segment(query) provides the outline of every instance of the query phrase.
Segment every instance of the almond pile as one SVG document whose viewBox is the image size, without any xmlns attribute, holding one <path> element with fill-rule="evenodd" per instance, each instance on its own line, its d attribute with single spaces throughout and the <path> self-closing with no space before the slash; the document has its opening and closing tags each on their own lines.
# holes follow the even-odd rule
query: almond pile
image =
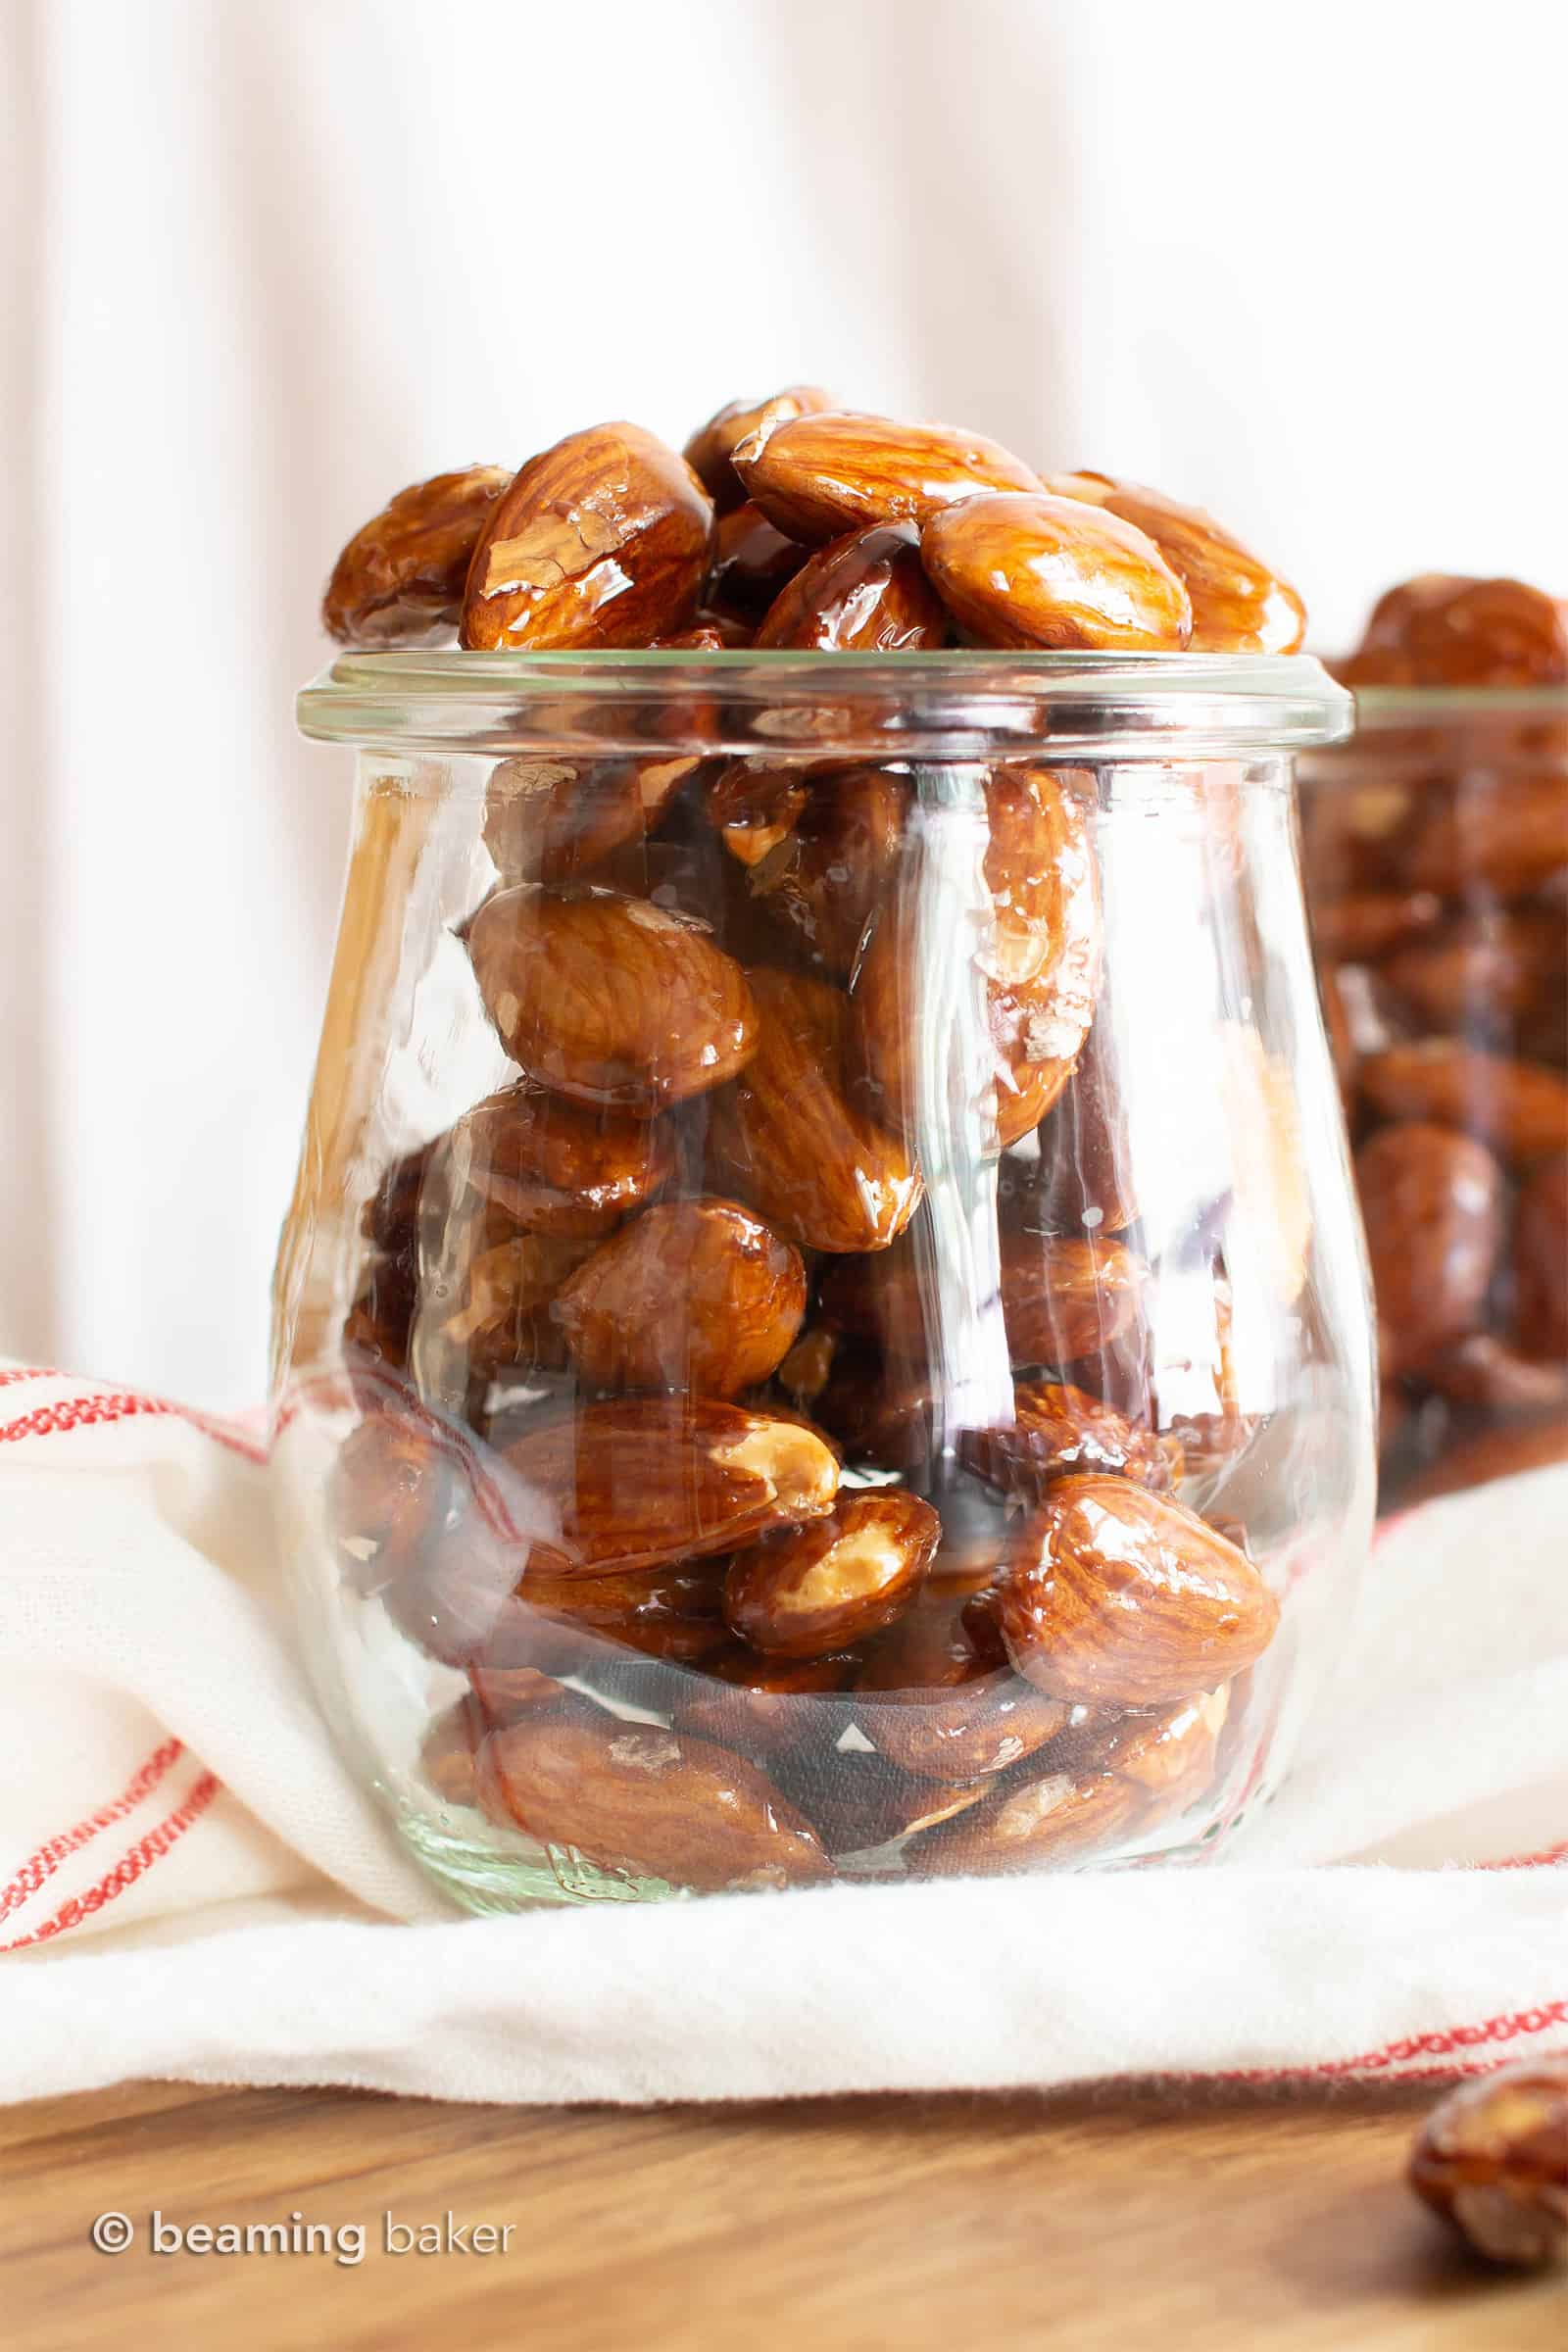
<svg viewBox="0 0 1568 2352">
<path fill-rule="evenodd" d="M 1356 1169 L 1377 1292 L 1384 1389 L 1385 1502 L 1464 1485 L 1568 1451 L 1568 694 L 1557 708 L 1452 701 L 1399 710 L 1389 724 L 1368 712 L 1354 744 L 1319 758 L 1303 772 L 1302 814 L 1307 885 L 1327 1011 L 1357 1151 Z M 1483 690 L 1568 688 L 1568 605 L 1521 582 L 1425 574 L 1386 593 L 1339 675 L 1357 686 Z"/>
<path fill-rule="evenodd" d="M 1235 1694 L 1275 1635 L 1279 1607 L 1239 1525 L 1200 1515 L 1260 1433 L 1232 1370 L 1223 1200 L 1171 1265 L 1142 1229 L 1107 993 L 1094 774 L 1019 758 L 982 771 L 984 921 L 975 955 L 976 1098 L 998 1178 L 996 1342 L 1009 1397 L 960 1428 L 933 1359 L 930 1214 L 917 1134 L 921 1040 L 910 1006 L 916 783 L 908 761 L 836 759 L 828 742 L 812 756 L 508 758 L 493 766 L 481 823 L 493 878 L 460 928 L 473 986 L 514 1076 L 387 1171 L 363 1215 L 360 1278 L 340 1338 L 363 1418 L 339 1454 L 330 1502 L 346 1579 L 426 1654 L 466 1678 L 423 1746 L 429 1801 L 466 1837 L 520 1830 L 565 1866 L 690 1889 L 802 1884 L 868 1866 L 933 1874 L 1037 1867 L 1135 1845 L 1210 1802 L 1242 1729 Z M 959 647 L 1258 654 L 1295 651 L 1305 621 L 1296 593 L 1201 514 L 1095 472 L 1046 477 L 982 435 L 855 414 L 804 386 L 721 411 L 678 453 L 620 422 L 570 435 L 513 474 L 480 466 L 404 491 L 344 549 L 325 600 L 326 626 L 345 643 L 500 651 L 916 651 Z M 1288 1087 L 1252 1029 L 1231 1038 L 1265 1167 L 1295 1165 Z M 1168 1395 L 1152 1338 L 1174 1285 L 1195 1354 Z M 1286 1307 L 1304 1282 L 1304 1211 L 1271 1257 Z"/>
</svg>

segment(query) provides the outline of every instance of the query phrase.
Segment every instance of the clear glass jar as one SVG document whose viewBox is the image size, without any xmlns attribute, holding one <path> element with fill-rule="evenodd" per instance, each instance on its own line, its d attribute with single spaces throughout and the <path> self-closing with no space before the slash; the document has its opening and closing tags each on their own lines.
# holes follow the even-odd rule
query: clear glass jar
<svg viewBox="0 0 1568 2352">
<path fill-rule="evenodd" d="M 1568 1454 L 1568 692 L 1560 690 L 1358 689 L 1355 739 L 1302 760 L 1300 794 L 1307 894 L 1328 1019 L 1350 1124 L 1379 1308 L 1385 1508 Z"/>
<path fill-rule="evenodd" d="M 359 749 L 359 799 L 339 949 L 275 1302 L 275 1457 L 285 1544 L 321 1698 L 353 1758 L 429 1872 L 470 1908 L 817 1882 L 1200 1857 L 1276 1787 L 1302 1708 L 1341 1642 L 1373 1505 L 1372 1372 L 1363 1255 L 1302 911 L 1291 795 L 1292 753 L 1344 727 L 1348 698 L 1304 658 L 730 654 L 528 657 L 442 653 L 347 657 L 300 698 L 305 732 Z"/>
</svg>

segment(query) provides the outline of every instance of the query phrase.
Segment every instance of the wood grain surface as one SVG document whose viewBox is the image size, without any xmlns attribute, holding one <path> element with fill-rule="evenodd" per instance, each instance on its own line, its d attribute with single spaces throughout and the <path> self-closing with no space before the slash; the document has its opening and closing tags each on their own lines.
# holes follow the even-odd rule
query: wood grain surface
<svg viewBox="0 0 1568 2352">
<path fill-rule="evenodd" d="M 811 2352 L 980 2352 L 1042 2344 L 1086 2352 L 1561 2352 L 1568 2343 L 1568 2282 L 1499 2278 L 1472 2265 L 1409 2198 L 1399 2180 L 1406 2144 L 1432 2091 L 1192 2101 L 1160 2093 L 865 2099 L 721 2110 L 505 2110 L 430 2104 L 356 2094 L 143 2085 L 0 2111 L 0 2340 L 18 2352 L 88 2352 L 145 2344 L 184 2352 L 445 2351 L 662 2352 L 805 2343 Z M 331 2252 L 151 2253 L 145 2241 L 155 2208 L 166 2224 L 366 2227 L 364 2260 L 344 2265 Z M 439 2226 L 449 2210 L 460 2225 L 514 2226 L 505 2251 L 388 2254 L 383 2224 Z M 89 2228 L 106 2209 L 130 2217 L 136 2241 L 115 2257 L 92 2249 Z"/>
</svg>

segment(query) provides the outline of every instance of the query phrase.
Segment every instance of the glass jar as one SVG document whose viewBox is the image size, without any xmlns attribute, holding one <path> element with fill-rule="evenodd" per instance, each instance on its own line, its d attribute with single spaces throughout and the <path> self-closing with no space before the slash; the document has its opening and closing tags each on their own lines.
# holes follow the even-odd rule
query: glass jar
<svg viewBox="0 0 1568 2352">
<path fill-rule="evenodd" d="M 1204 1855 L 1277 1786 L 1301 1710 L 1340 1644 L 1372 1513 L 1372 1372 L 1363 1255 L 1302 909 L 1290 787 L 1293 752 L 1343 728 L 1348 698 L 1304 658 L 648 654 L 536 657 L 443 653 L 346 657 L 300 698 L 305 732 L 359 749 L 359 795 L 344 911 L 303 1156 L 276 1283 L 274 1420 L 282 1533 L 321 1699 L 355 1762 L 427 1870 L 468 1907 Z"/>
<path fill-rule="evenodd" d="M 1361 688 L 1354 740 L 1302 760 L 1300 798 L 1307 894 L 1328 1019 L 1350 1125 L 1379 1309 L 1385 1508 L 1568 1454 L 1568 691 Z"/>
</svg>

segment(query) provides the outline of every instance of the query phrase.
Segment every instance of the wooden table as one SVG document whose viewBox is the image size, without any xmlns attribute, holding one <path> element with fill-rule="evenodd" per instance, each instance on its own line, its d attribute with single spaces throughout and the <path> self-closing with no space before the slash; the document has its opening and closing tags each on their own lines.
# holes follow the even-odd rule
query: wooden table
<svg viewBox="0 0 1568 2352">
<path fill-rule="evenodd" d="M 1134 2094 L 864 2099 L 717 2111 L 506 2110 L 435 2105 L 360 2094 L 139 2086 L 0 2111 L 0 2339 L 17 2352 L 170 2347 L 175 2352 L 703 2352 L 803 2345 L 809 2352 L 983 2352 L 1022 2345 L 1094 2352 L 1565 2352 L 1568 2281 L 1501 2279 L 1473 2268 L 1409 2199 L 1399 2180 L 1406 2141 L 1432 2092 L 1346 2093 L 1307 2102 Z M 150 2253 L 145 2240 L 154 2208 L 172 2225 L 367 2227 L 364 2260 L 343 2265 L 332 2252 Z M 496 2251 L 387 2254 L 383 2225 L 439 2225 L 449 2209 L 466 2230 L 489 2224 Z M 94 2251 L 88 2231 L 106 2209 L 131 2217 L 137 2238 L 118 2256 Z"/>
</svg>

